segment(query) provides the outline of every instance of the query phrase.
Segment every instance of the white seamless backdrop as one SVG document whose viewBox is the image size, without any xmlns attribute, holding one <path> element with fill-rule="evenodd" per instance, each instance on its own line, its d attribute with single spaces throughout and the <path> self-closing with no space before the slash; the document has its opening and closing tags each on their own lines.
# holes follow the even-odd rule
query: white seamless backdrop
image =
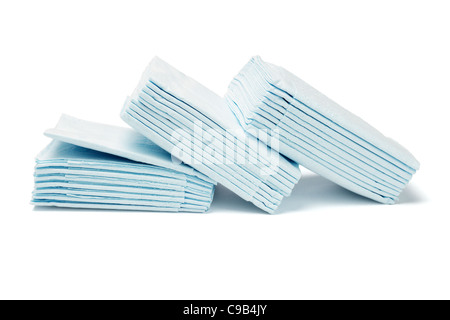
<svg viewBox="0 0 450 320">
<path fill-rule="evenodd" d="M 449 1 L 223 1 L 0 1 L 0 98 L 3 114 L 2 126 L 0 238 L 0 298 L 94 298 L 280 299 L 345 299 L 450 298 L 450 281 L 448 185 L 448 162 L 450 65 L 449 18 Z M 123 125 L 119 113 L 126 96 L 132 92 L 148 62 L 157 55 L 221 95 L 225 93 L 229 81 L 251 57 L 256 54 L 291 71 L 411 150 L 423 165 L 396 206 L 381 205 L 357 196 L 306 170 L 293 195 L 284 202 L 279 215 L 268 216 L 220 186 L 210 213 L 205 215 L 49 209 L 34 209 L 29 203 L 33 186 L 34 156 L 50 141 L 41 133 L 54 125 L 62 112 L 87 120 Z"/>
</svg>

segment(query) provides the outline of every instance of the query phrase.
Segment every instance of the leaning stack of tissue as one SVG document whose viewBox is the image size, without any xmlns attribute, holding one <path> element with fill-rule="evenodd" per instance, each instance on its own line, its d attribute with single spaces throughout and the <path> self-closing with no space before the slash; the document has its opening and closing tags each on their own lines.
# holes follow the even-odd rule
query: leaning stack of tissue
<svg viewBox="0 0 450 320">
<path fill-rule="evenodd" d="M 250 133 L 260 130 L 270 131 L 267 137 L 279 138 L 279 152 L 299 164 L 357 193 L 377 201 L 391 204 L 397 201 L 400 194 L 419 167 L 418 161 L 404 148 L 394 141 L 386 137 L 361 119 L 346 110 L 291 73 L 282 68 L 265 62 L 259 57 L 254 57 L 240 72 L 231 83 L 225 98 L 229 106 L 244 129 Z"/>
<path fill-rule="evenodd" d="M 222 184 L 245 200 L 250 201 L 267 212 L 274 213 L 284 197 L 289 195 L 301 176 L 298 165 L 288 160 L 260 141 L 244 132 L 223 99 L 200 84 L 172 67 L 160 59 L 154 58 L 144 73 L 140 83 L 132 96 L 127 100 L 121 115 L 123 120 L 136 130 L 172 154 L 214 180 Z"/>
</svg>

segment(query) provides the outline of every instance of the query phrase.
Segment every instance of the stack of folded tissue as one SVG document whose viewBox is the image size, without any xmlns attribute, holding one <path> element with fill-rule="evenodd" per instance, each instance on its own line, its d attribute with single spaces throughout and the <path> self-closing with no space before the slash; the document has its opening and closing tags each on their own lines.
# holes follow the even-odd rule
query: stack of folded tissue
<svg viewBox="0 0 450 320">
<path fill-rule="evenodd" d="M 41 206 L 60 206 L 65 207 L 111 209 L 181 212 L 205 212 L 209 209 L 214 193 L 215 183 L 207 177 L 185 165 L 173 160 L 169 154 L 133 130 L 79 120 L 68 116 L 62 116 L 56 128 L 46 131 L 46 135 L 55 139 L 37 156 L 35 171 L 35 186 L 32 203 Z"/>
<path fill-rule="evenodd" d="M 284 198 L 290 195 L 301 176 L 299 164 L 354 192 L 379 202 L 391 204 L 397 202 L 400 194 L 419 167 L 419 163 L 407 150 L 325 96 L 300 79 L 282 68 L 265 62 L 260 57 L 254 57 L 232 81 L 224 99 L 158 58 L 154 58 L 144 73 L 136 90 L 126 101 L 120 117 L 135 130 L 84 121 L 67 116 L 61 118 L 56 128 L 46 131 L 46 135 L 54 139 L 40 154 L 36 160 L 35 183 L 32 201 L 34 205 L 134 210 L 185 212 L 205 212 L 210 208 L 216 184 L 221 184 L 242 198 L 269 213 L 274 213 Z"/>
<path fill-rule="evenodd" d="M 259 57 L 254 57 L 231 82 L 226 98 L 228 104 L 244 129 L 250 133 L 265 130 L 273 133 L 266 136 L 279 136 L 279 152 L 294 161 L 352 191 L 377 201 L 391 204 L 396 202 L 400 194 L 419 167 L 418 161 L 405 149 L 394 141 L 386 137 L 361 119 L 346 110 L 291 73 L 282 68 L 265 62 Z"/>
<path fill-rule="evenodd" d="M 289 196 L 301 175 L 298 165 L 288 160 L 272 149 L 244 131 L 223 99 L 197 82 L 170 66 L 159 58 L 154 58 L 144 73 L 140 83 L 132 96 L 127 100 L 121 115 L 123 120 L 136 130 L 189 165 L 231 190 L 244 199 L 253 203 L 266 212 L 274 213 L 285 196 Z"/>
</svg>

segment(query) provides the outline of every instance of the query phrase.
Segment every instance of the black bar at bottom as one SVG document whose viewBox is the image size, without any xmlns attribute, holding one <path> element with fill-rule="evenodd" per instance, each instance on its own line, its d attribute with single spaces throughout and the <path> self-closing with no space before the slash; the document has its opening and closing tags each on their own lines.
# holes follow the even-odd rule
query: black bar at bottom
<svg viewBox="0 0 450 320">
<path fill-rule="evenodd" d="M 152 307 L 152 311 L 156 311 L 161 314 L 166 315 L 174 319 L 286 319 L 299 314 L 299 301 L 223 301 L 220 300 L 216 301 L 148 301 Z"/>
</svg>

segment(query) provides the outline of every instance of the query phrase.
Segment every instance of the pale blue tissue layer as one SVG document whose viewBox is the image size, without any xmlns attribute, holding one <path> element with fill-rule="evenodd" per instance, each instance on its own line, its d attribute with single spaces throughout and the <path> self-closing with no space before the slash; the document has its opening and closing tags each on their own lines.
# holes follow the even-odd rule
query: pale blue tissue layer
<svg viewBox="0 0 450 320">
<path fill-rule="evenodd" d="M 54 140 L 38 156 L 36 160 L 35 177 L 35 186 L 32 203 L 39 206 L 56 206 L 65 207 L 157 211 L 180 212 L 204 212 L 209 209 L 214 192 L 214 185 L 209 178 L 202 179 L 203 175 L 199 174 L 190 175 L 185 173 L 187 170 L 181 167 L 183 172 L 168 168 L 140 163 L 110 154 L 93 150 Z M 157 159 L 158 165 L 163 163 Z M 166 152 L 160 149 L 161 154 Z"/>
</svg>

